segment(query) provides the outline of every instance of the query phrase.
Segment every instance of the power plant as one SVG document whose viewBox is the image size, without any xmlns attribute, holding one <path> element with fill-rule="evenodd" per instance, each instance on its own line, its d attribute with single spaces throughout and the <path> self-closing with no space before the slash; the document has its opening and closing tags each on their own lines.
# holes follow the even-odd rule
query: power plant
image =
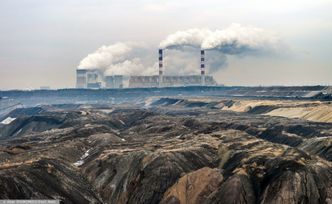
<svg viewBox="0 0 332 204">
<path fill-rule="evenodd" d="M 159 71 L 159 75 L 142 76 L 144 75 L 134 75 L 130 76 L 118 75 L 105 76 L 103 71 L 97 68 L 91 69 L 77 69 L 76 73 L 77 79 L 76 87 L 79 88 L 97 89 L 104 88 L 125 88 L 124 84 L 127 84 L 127 88 L 140 88 L 163 87 L 168 87 L 191 86 L 216 86 L 217 82 L 214 80 L 213 76 L 205 76 L 205 50 L 200 50 L 200 75 L 164 75 L 163 54 L 163 49 L 158 50 Z M 127 79 L 127 83 L 125 82 Z"/>
<path fill-rule="evenodd" d="M 77 69 L 76 72 L 77 79 L 76 86 L 78 88 L 86 88 L 97 89 L 102 88 L 105 82 L 104 78 L 103 73 L 100 69 Z"/>
<path fill-rule="evenodd" d="M 202 84 L 202 77 L 199 75 L 182 75 L 178 76 L 164 75 L 166 76 L 160 75 L 155 75 L 151 76 L 131 76 L 129 80 L 129 87 L 132 88 L 139 88 L 160 87 L 170 87 L 189 86 L 201 86 Z M 217 85 L 216 81 L 214 80 L 212 76 L 206 76 L 205 79 L 206 83 L 204 84 L 207 86 L 213 86 Z"/>
</svg>

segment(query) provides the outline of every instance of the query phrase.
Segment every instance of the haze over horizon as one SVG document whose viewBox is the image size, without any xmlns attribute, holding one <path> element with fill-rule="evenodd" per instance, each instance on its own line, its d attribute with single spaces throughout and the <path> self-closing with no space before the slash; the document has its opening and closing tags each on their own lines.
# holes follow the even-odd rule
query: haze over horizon
<svg viewBox="0 0 332 204">
<path fill-rule="evenodd" d="M 0 4 L 0 20 L 1 24 L 0 41 L 0 90 L 17 89 L 35 89 L 41 86 L 49 86 L 53 88 L 68 88 L 75 87 L 75 70 L 87 55 L 94 52 L 103 45 L 108 46 L 120 42 L 137 42 L 142 43 L 148 48 L 151 59 L 157 61 L 157 50 L 161 42 L 170 35 L 180 30 L 198 29 L 222 30 L 235 23 L 260 28 L 277 36 L 285 46 L 273 55 L 236 55 L 228 56 L 227 63 L 214 73 L 215 79 L 220 83 L 228 85 L 332 85 L 332 59 L 330 55 L 332 48 L 332 2 L 327 0 L 310 1 L 306 0 L 294 0 L 290 2 L 285 0 L 259 0 L 249 1 L 239 0 L 175 1 L 130 0 L 116 1 L 98 0 L 94 1 L 84 0 L 2 0 Z M 209 74 L 209 66 L 206 73 Z"/>
</svg>

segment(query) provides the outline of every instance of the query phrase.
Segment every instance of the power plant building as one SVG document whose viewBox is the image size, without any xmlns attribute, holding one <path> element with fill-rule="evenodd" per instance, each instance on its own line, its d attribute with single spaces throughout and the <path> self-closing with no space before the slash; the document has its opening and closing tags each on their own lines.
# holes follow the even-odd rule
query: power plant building
<svg viewBox="0 0 332 204">
<path fill-rule="evenodd" d="M 205 50 L 200 50 L 200 65 L 196 67 L 200 69 L 200 75 L 164 75 L 163 57 L 164 51 L 163 49 L 158 49 L 158 56 L 159 66 L 158 75 L 144 76 L 128 76 L 118 75 L 104 76 L 104 73 L 99 69 L 77 69 L 76 73 L 77 77 L 77 81 L 76 88 L 88 88 L 92 89 L 107 88 L 124 88 L 124 84 L 125 78 L 129 88 L 138 88 L 161 87 L 168 87 L 191 86 L 216 86 L 217 83 L 212 76 L 206 75 L 205 68 Z M 128 81 L 128 77 L 129 79 L 129 84 Z"/>
<path fill-rule="evenodd" d="M 138 88 L 159 87 L 169 87 L 190 86 L 200 86 L 202 83 L 202 79 L 201 75 L 192 75 L 172 76 L 164 75 L 163 74 L 161 83 L 159 83 L 160 76 L 158 75 L 155 75 L 151 76 L 131 76 L 129 80 L 129 87 L 132 88 Z M 217 85 L 217 83 L 213 78 L 212 76 L 205 76 L 205 85 L 208 86 L 213 86 Z"/>
<path fill-rule="evenodd" d="M 79 88 L 84 88 L 97 89 L 102 88 L 104 82 L 103 78 L 103 74 L 101 70 L 97 69 L 77 69 L 76 72 L 77 77 L 76 82 L 76 87 Z"/>
<path fill-rule="evenodd" d="M 114 75 L 112 76 L 105 76 L 105 88 L 123 88 L 123 77 L 124 79 L 123 75 Z"/>
<path fill-rule="evenodd" d="M 79 69 L 77 69 L 76 72 L 76 88 L 87 88 L 87 76 L 86 74 L 87 70 Z"/>
</svg>

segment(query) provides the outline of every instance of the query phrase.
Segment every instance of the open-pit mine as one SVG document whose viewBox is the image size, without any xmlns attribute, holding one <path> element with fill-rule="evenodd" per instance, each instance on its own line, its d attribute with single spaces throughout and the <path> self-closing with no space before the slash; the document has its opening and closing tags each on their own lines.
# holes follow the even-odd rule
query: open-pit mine
<svg viewBox="0 0 332 204">
<path fill-rule="evenodd" d="M 158 203 L 167 204 L 260 203 L 332 203 L 332 108 L 330 87 L 194 87 L 106 90 L 74 90 L 24 91 L 0 91 L 0 199 L 57 199 L 65 203 L 90 203 L 128 204 Z"/>
</svg>

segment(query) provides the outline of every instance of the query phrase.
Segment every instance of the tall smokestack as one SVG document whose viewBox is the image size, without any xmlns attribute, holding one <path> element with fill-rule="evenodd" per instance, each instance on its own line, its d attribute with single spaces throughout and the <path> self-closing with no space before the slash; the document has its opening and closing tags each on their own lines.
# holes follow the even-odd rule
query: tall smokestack
<svg viewBox="0 0 332 204">
<path fill-rule="evenodd" d="M 205 84 L 205 50 L 201 50 L 201 63 L 200 67 L 201 71 L 201 85 L 204 86 Z"/>
<path fill-rule="evenodd" d="M 163 86 L 162 85 L 163 77 L 163 50 L 161 49 L 159 49 L 159 87 Z"/>
</svg>

